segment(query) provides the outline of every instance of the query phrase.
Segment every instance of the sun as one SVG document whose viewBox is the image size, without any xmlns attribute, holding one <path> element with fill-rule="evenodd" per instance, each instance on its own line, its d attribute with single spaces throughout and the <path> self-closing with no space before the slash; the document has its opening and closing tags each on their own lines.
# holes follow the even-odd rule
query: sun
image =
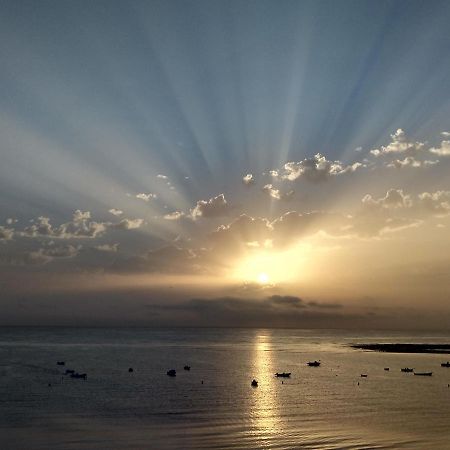
<svg viewBox="0 0 450 450">
<path fill-rule="evenodd" d="M 269 277 L 267 273 L 263 272 L 261 272 L 260 274 L 259 272 L 257 279 L 260 284 L 267 284 L 269 281 Z"/>
</svg>

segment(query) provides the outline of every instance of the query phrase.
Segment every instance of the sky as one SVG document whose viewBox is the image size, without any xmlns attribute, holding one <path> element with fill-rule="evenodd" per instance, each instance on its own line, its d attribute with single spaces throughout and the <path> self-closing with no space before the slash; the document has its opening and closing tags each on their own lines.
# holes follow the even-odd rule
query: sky
<svg viewBox="0 0 450 450">
<path fill-rule="evenodd" d="M 0 324 L 5 325 L 82 325 L 225 326 L 329 328 L 444 329 L 450 328 L 450 143 L 450 3 L 446 1 L 347 1 L 30 1 L 0 1 Z"/>
</svg>

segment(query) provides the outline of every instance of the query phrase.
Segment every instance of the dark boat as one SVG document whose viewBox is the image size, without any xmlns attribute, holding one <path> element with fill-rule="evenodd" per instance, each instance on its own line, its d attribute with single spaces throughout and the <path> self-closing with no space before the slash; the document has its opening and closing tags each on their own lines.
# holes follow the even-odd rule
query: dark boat
<svg viewBox="0 0 450 450">
<path fill-rule="evenodd" d="M 257 387 L 258 385 L 258 383 L 254 378 L 251 383 L 252 388 L 253 387 Z"/>
<path fill-rule="evenodd" d="M 184 368 L 184 370 L 189 371 L 190 371 L 191 367 L 189 365 L 185 365 Z"/>
<path fill-rule="evenodd" d="M 172 370 L 167 371 L 167 375 L 173 377 L 177 376 L 176 375 L 176 370 L 174 369 L 170 369 Z"/>
<path fill-rule="evenodd" d="M 441 367 L 445 367 L 450 368 L 450 362 L 448 361 L 444 363 L 441 363 Z"/>
<path fill-rule="evenodd" d="M 65 374 L 66 375 L 70 374 L 74 374 L 75 372 L 75 370 L 70 369 L 66 369 Z"/>
<path fill-rule="evenodd" d="M 421 376 L 432 376 L 433 372 L 415 372 L 414 375 Z"/>
<path fill-rule="evenodd" d="M 389 367 L 385 367 L 384 369 L 385 371 L 389 371 L 391 369 Z"/>
<path fill-rule="evenodd" d="M 85 373 L 80 374 L 80 373 L 75 372 L 71 374 L 71 378 L 82 379 L 86 380 L 87 378 L 87 374 Z"/>
<path fill-rule="evenodd" d="M 132 373 L 134 370 L 131 366 L 128 370 L 129 373 Z"/>
<path fill-rule="evenodd" d="M 401 372 L 409 373 L 414 371 L 414 368 L 410 368 L 406 367 L 407 368 L 401 368 Z"/>
<path fill-rule="evenodd" d="M 277 377 L 289 378 L 291 374 L 292 373 L 288 373 L 282 372 L 284 373 L 278 373 L 278 372 L 274 375 Z"/>
<path fill-rule="evenodd" d="M 319 367 L 321 363 L 319 362 L 321 361 L 312 361 L 311 363 L 311 361 L 307 363 L 308 366 L 313 367 Z"/>
<path fill-rule="evenodd" d="M 366 374 L 362 374 L 359 376 L 364 377 L 368 377 L 368 375 Z"/>
<path fill-rule="evenodd" d="M 57 363 L 55 364 L 62 366 L 66 365 L 65 364 L 65 362 L 63 361 L 57 361 Z"/>
</svg>

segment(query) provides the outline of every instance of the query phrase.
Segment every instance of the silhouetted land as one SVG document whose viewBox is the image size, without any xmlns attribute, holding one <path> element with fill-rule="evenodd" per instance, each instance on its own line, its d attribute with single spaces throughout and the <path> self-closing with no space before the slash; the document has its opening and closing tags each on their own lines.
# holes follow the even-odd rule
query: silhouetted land
<svg viewBox="0 0 450 450">
<path fill-rule="evenodd" d="M 446 354 L 450 354 L 450 344 L 427 344 L 407 343 L 409 344 L 401 343 L 389 343 L 385 344 L 377 343 L 372 344 L 355 344 L 351 345 L 351 347 L 364 350 L 377 351 L 382 352 L 405 353 L 423 353 Z"/>
</svg>

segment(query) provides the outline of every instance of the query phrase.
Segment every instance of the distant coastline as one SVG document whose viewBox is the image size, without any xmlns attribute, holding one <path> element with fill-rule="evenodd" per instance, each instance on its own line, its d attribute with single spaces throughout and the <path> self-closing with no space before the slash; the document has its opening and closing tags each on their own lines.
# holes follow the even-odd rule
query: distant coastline
<svg viewBox="0 0 450 450">
<path fill-rule="evenodd" d="M 384 344 L 380 343 L 374 343 L 372 344 L 352 344 L 351 347 L 357 349 L 382 352 L 401 353 L 422 353 L 445 354 L 450 354 L 450 344 L 440 344 L 406 343 L 388 343 Z"/>
</svg>

